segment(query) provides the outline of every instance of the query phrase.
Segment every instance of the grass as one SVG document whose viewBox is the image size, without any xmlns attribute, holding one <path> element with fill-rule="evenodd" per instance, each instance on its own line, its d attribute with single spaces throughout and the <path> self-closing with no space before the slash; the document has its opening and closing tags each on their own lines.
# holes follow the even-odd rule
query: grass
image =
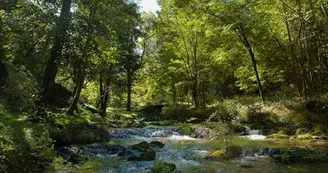
<svg viewBox="0 0 328 173">
<path fill-rule="evenodd" d="M 41 124 L 34 124 L 27 121 L 28 114 L 22 113 L 18 113 L 7 111 L 1 103 L 0 106 L 0 126 L 1 132 L 0 136 L 1 140 L 0 151 L 0 172 L 6 172 L 9 170 L 15 172 L 24 172 L 24 170 L 37 171 L 40 165 L 46 164 L 51 162 L 55 155 L 50 137 L 46 126 Z"/>
</svg>

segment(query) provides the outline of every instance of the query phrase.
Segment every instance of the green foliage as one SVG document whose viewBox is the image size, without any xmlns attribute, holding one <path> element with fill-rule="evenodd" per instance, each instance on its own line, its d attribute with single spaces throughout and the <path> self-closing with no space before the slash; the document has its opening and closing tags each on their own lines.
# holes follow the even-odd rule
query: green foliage
<svg viewBox="0 0 328 173">
<path fill-rule="evenodd" d="M 105 135 L 107 131 L 104 129 L 96 126 L 80 125 L 70 125 L 72 126 L 67 126 L 63 129 L 53 129 L 50 131 L 50 135 L 53 140 L 54 140 L 56 145 L 61 146 L 69 145 L 74 144 L 87 144 L 95 142 L 103 136 L 105 136 Z"/>
<path fill-rule="evenodd" d="M 34 103 L 38 97 L 39 91 L 38 85 L 35 79 L 31 73 L 23 66 L 15 66 L 14 64 L 10 63 L 5 63 L 5 65 L 8 75 L 5 86 L 3 91 L 4 95 L 3 99 L 6 106 L 13 110 L 20 111 L 24 110 L 25 111 L 31 111 L 32 108 Z"/>
<path fill-rule="evenodd" d="M 93 160 L 94 161 L 89 161 L 81 165 L 77 170 L 77 171 L 74 172 L 78 173 L 83 173 L 98 172 L 103 164 L 101 161 Z"/>
<path fill-rule="evenodd" d="M 9 157 L 9 154 L 13 153 L 16 149 L 12 138 L 13 138 L 12 134 L 13 134 L 12 130 L 8 129 L 8 127 L 1 123 L 0 124 L 0 132 L 1 130 L 0 137 L 0 172 L 7 172 L 8 168 L 8 162 L 10 161 L 8 157 Z"/>
<path fill-rule="evenodd" d="M 192 115 L 191 111 L 184 107 L 175 107 L 173 108 L 164 108 L 163 113 L 164 117 L 170 119 L 177 120 L 181 122 L 184 122 L 191 117 L 192 117 Z"/>
<path fill-rule="evenodd" d="M 183 135 L 192 135 L 193 131 L 194 133 L 194 127 L 193 129 L 192 125 L 188 124 L 181 124 L 179 127 L 178 132 Z"/>
<path fill-rule="evenodd" d="M 52 139 L 50 137 L 46 126 L 42 125 L 34 124 L 29 123 L 25 121 L 27 115 L 21 114 L 13 114 L 6 111 L 2 105 L 0 107 L 0 140 L 1 138 L 0 147 L 0 166 L 1 172 L 24 172 L 27 170 L 38 171 L 39 166 L 44 166 L 50 164 L 55 157 L 55 153 L 53 149 Z"/>
<path fill-rule="evenodd" d="M 226 151 L 222 150 L 218 150 L 216 151 L 215 151 L 209 155 L 210 158 L 216 160 L 224 160 L 228 158 L 228 154 L 227 156 Z"/>
</svg>

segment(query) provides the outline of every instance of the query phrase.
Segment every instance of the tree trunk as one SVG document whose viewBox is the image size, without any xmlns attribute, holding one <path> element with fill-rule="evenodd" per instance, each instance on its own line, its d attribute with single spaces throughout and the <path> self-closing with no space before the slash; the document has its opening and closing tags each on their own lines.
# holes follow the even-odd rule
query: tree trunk
<svg viewBox="0 0 328 173">
<path fill-rule="evenodd" d="M 7 71 L 3 62 L 4 61 L 0 61 L 0 97 L 1 99 L 3 87 L 5 86 L 7 75 Z"/>
<path fill-rule="evenodd" d="M 302 83 L 300 79 L 300 71 L 297 69 L 299 69 L 296 64 L 297 62 L 298 57 L 297 56 L 295 53 L 295 50 L 294 45 L 292 39 L 292 38 L 288 21 L 286 8 L 284 3 L 282 2 L 285 18 L 285 23 L 288 36 L 288 40 L 290 49 L 291 56 L 292 70 L 294 74 L 293 75 L 293 81 L 297 87 L 298 91 L 298 95 L 301 96 L 303 95 L 302 90 Z"/>
<path fill-rule="evenodd" d="M 177 102 L 177 93 L 175 83 L 172 83 L 171 88 L 172 86 L 172 98 L 173 104 L 176 104 Z"/>
<path fill-rule="evenodd" d="M 127 74 L 127 98 L 126 109 L 127 111 L 131 111 L 131 102 L 132 86 L 132 75 L 129 71 Z"/>
<path fill-rule="evenodd" d="M 199 95 L 198 91 L 199 87 L 198 84 L 199 86 L 199 78 L 198 63 L 197 50 L 198 44 L 197 39 L 196 37 L 195 43 L 193 47 L 193 72 L 194 70 L 193 79 L 192 93 L 194 105 L 196 109 L 199 107 Z"/>
<path fill-rule="evenodd" d="M 71 4 L 72 4 L 71 0 L 62 0 L 62 6 L 60 15 L 56 23 L 55 36 L 54 43 L 52 49 L 51 54 L 48 60 L 43 79 L 43 90 L 42 94 L 41 103 L 47 104 L 47 97 L 49 93 L 49 89 L 52 83 L 54 83 L 57 74 L 57 70 L 58 66 L 56 61 L 61 55 L 61 54 L 65 40 L 70 23 L 70 14 Z"/>
<path fill-rule="evenodd" d="M 2 62 L 5 58 L 5 54 L 4 43 L 5 45 L 4 40 L 4 34 L 2 30 L 2 28 L 0 28 L 0 63 L 2 63 Z M 0 26 L 3 26 L 2 18 L 0 16 Z"/>
<path fill-rule="evenodd" d="M 84 83 L 84 79 L 85 79 L 83 75 L 81 74 L 79 74 L 79 79 L 77 81 L 76 87 L 74 88 L 76 88 L 75 92 L 73 96 L 73 99 L 67 112 L 67 114 L 72 115 L 73 115 L 74 111 L 77 110 L 77 106 L 81 93 Z"/>
<path fill-rule="evenodd" d="M 253 66 L 253 67 L 256 77 L 258 88 L 259 94 L 262 101 L 263 102 L 265 101 L 263 93 L 262 85 L 260 80 L 258 72 L 257 65 L 254 53 L 250 43 L 249 42 L 243 30 L 242 26 L 240 26 L 240 38 L 243 43 L 248 50 Z"/>
<path fill-rule="evenodd" d="M 105 82 L 105 83 L 104 85 L 103 80 L 104 79 L 100 78 L 99 84 L 100 88 L 99 86 L 99 93 L 100 91 L 99 96 L 100 94 L 99 99 L 99 112 L 100 116 L 104 117 L 106 116 L 107 102 L 108 104 L 109 94 L 109 89 L 110 81 L 108 78 Z"/>
</svg>

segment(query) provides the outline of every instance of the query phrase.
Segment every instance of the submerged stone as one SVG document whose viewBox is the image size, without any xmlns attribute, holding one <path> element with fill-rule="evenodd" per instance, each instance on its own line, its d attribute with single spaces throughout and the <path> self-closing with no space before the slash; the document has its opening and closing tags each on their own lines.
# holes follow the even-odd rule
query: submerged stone
<svg viewBox="0 0 328 173">
<path fill-rule="evenodd" d="M 108 146 L 108 152 L 111 154 L 118 154 L 116 155 L 121 156 L 126 155 L 124 154 L 128 151 L 122 146 L 118 145 L 113 145 L 115 146 Z"/>
</svg>

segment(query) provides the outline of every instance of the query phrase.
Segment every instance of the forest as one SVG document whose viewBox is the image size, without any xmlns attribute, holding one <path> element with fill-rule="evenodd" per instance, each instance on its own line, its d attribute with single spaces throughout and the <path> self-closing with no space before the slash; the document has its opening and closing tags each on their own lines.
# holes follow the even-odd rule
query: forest
<svg viewBox="0 0 328 173">
<path fill-rule="evenodd" d="M 174 173 L 223 172 L 326 172 L 328 166 L 328 0 L 156 0 L 161 9 L 155 13 L 141 11 L 139 0 L 0 0 L 0 173 L 47 172 L 83 173 L 104 172 L 122 173 L 131 172 Z"/>
</svg>

